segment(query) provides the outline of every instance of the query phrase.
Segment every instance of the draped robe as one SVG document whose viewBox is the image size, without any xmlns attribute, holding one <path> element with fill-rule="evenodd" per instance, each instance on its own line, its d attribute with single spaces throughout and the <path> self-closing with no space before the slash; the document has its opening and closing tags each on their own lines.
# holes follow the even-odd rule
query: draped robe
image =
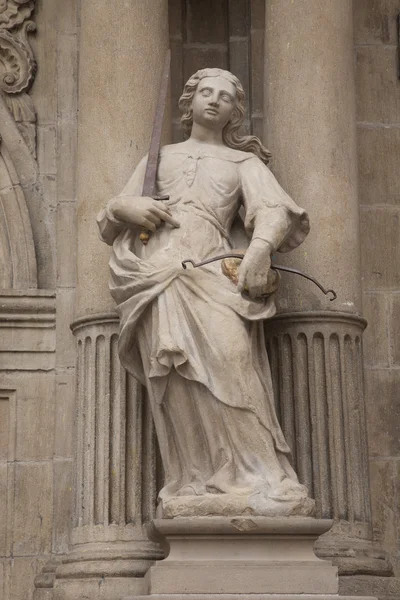
<svg viewBox="0 0 400 600">
<path fill-rule="evenodd" d="M 307 499 L 307 491 L 300 485 L 288 459 L 289 451 L 276 416 L 269 365 L 264 342 L 263 321 L 275 315 L 274 296 L 252 300 L 223 275 L 218 262 L 200 268 L 183 270 L 181 262 L 188 258 L 199 261 L 227 252 L 238 245 L 234 237 L 241 234 L 241 248 L 245 237 L 237 226 L 239 208 L 244 207 L 244 227 L 248 237 L 264 240 L 275 250 L 285 252 L 299 246 L 309 230 L 307 215 L 283 190 L 267 167 L 252 153 L 198 143 L 190 146 L 187 142 L 164 147 L 161 151 L 157 177 L 158 194 L 169 196 L 168 205 L 181 228 L 174 228 L 165 223 L 152 235 L 146 247 L 139 241 L 138 229 L 116 219 L 107 206 L 97 217 L 102 240 L 112 246 L 110 291 L 117 304 L 121 322 L 119 345 L 120 359 L 125 368 L 147 388 L 165 472 L 165 486 L 159 494 L 166 507 L 168 499 L 197 497 L 212 498 L 203 514 L 213 514 L 213 500 L 226 501 L 240 496 L 247 499 L 239 506 L 255 514 L 298 514 Z M 146 162 L 146 156 L 139 164 L 121 195 L 141 196 Z"/>
</svg>

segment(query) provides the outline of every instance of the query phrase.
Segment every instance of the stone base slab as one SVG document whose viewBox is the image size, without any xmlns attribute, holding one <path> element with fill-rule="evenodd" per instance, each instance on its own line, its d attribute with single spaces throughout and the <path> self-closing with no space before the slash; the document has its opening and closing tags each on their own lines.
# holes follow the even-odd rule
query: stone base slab
<svg viewBox="0 0 400 600">
<path fill-rule="evenodd" d="M 224 594 L 252 596 L 263 594 L 294 595 L 301 594 L 303 599 L 307 595 L 338 596 L 338 571 L 330 562 L 319 559 L 314 554 L 313 547 L 317 537 L 331 528 L 332 522 L 327 520 L 318 520 L 308 517 L 275 518 L 257 517 L 197 517 L 193 518 L 157 519 L 153 521 L 152 536 L 164 544 L 167 557 L 153 565 L 147 575 L 150 597 L 189 595 L 212 597 L 214 593 L 219 598 Z"/>
<path fill-rule="evenodd" d="M 341 594 L 353 595 L 358 597 L 364 594 L 372 594 L 380 600 L 400 600 L 400 578 L 396 577 L 382 577 L 367 575 L 358 575 L 356 576 L 343 576 L 339 578 L 339 589 Z"/>
<path fill-rule="evenodd" d="M 159 595 L 127 597 L 122 600 L 375 600 L 377 599 L 369 596 L 356 597 L 352 596 L 323 595 L 293 594 L 288 595 L 284 594 L 248 594 L 244 595 L 240 594 L 177 594 L 169 595 L 159 594 Z"/>
</svg>

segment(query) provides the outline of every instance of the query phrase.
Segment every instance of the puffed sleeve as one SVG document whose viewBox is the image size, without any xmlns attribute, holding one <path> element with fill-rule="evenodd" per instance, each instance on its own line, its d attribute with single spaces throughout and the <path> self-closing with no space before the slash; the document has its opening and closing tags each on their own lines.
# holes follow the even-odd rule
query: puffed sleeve
<svg viewBox="0 0 400 600">
<path fill-rule="evenodd" d="M 96 219 L 99 229 L 100 240 L 111 246 L 118 235 L 126 228 L 126 224 L 122 221 L 114 217 L 110 209 L 110 205 L 113 201 L 112 198 L 107 204 L 98 214 Z M 147 161 L 147 156 L 145 156 L 139 163 L 128 182 L 119 196 L 124 196 L 128 195 L 139 196 L 142 194 L 143 185 Z"/>
<path fill-rule="evenodd" d="M 309 232 L 310 227 L 307 213 L 292 200 L 281 187 L 274 176 L 268 168 L 261 160 L 255 156 L 242 162 L 240 169 L 241 188 L 245 213 L 245 224 L 246 232 L 254 239 L 261 239 L 269 243 L 274 251 L 287 252 L 295 248 L 302 243 Z"/>
</svg>

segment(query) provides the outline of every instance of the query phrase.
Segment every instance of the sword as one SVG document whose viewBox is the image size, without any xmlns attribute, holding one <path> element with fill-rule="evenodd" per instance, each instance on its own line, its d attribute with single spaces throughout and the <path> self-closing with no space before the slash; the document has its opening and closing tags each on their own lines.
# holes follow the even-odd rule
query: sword
<svg viewBox="0 0 400 600">
<path fill-rule="evenodd" d="M 168 49 L 165 59 L 159 93 L 153 125 L 149 152 L 147 162 L 143 187 L 142 192 L 142 196 L 151 197 L 156 200 L 168 200 L 170 196 L 156 196 L 156 185 L 157 171 L 160 149 L 162 131 L 166 101 L 167 94 L 168 90 L 171 58 L 171 51 Z M 146 245 L 150 239 L 151 233 L 148 229 L 142 228 L 140 235 L 141 242 Z"/>
</svg>

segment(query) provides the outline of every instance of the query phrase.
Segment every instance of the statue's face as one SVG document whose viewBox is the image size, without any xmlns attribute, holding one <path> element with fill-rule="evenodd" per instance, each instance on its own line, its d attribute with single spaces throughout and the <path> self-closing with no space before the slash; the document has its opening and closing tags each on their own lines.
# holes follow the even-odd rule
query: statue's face
<svg viewBox="0 0 400 600">
<path fill-rule="evenodd" d="M 194 95 L 192 103 L 193 117 L 193 122 L 208 128 L 216 130 L 222 130 L 230 118 L 236 103 L 236 89 L 233 83 L 222 77 L 206 77 L 200 80 Z"/>
</svg>

